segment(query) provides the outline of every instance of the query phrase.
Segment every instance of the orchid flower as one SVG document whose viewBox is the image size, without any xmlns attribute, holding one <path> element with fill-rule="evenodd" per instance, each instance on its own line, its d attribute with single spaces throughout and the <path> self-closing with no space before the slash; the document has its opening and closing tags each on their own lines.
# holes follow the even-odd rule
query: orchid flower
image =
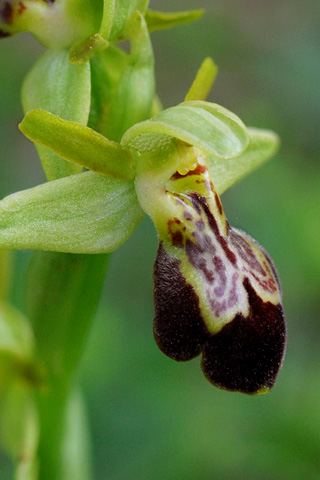
<svg viewBox="0 0 320 480">
<path fill-rule="evenodd" d="M 110 140 L 86 126 L 60 118 L 43 110 L 30 110 L 19 127 L 25 135 L 43 147 L 49 148 L 68 162 L 86 167 L 89 171 L 68 176 L 10 196 L 0 202 L 0 246 L 8 248 L 26 248 L 90 254 L 113 251 L 130 236 L 146 213 L 152 218 L 159 234 L 159 248 L 154 268 L 155 300 L 154 335 L 159 348 L 168 356 L 179 361 L 188 360 L 202 353 L 202 368 L 207 379 L 220 388 L 248 393 L 261 393 L 269 390 L 273 385 L 283 359 L 285 344 L 285 328 L 280 285 L 273 263 L 263 248 L 248 235 L 230 226 L 223 211 L 220 195 L 234 183 L 273 154 L 278 144 L 278 138 L 272 132 L 245 127 L 239 118 L 221 106 L 201 100 L 192 99 L 157 113 L 149 120 L 135 124 L 126 131 L 119 142 Z"/>
<path fill-rule="evenodd" d="M 148 32 L 191 20 L 200 15 L 199 11 L 164 14 L 147 10 L 148 0 L 139 0 L 122 2 L 105 1 L 103 11 L 89 1 L 60 0 L 44 2 L 26 0 L 5 2 L 0 9 L 3 36 L 27 28 L 49 48 L 35 65 L 24 81 L 22 96 L 26 116 L 20 126 L 21 131 L 35 143 L 49 182 L 31 189 L 11 195 L 0 202 L 0 247 L 14 249 L 31 249 L 92 254 L 112 252 L 128 239 L 146 213 L 153 220 L 159 236 L 159 247 L 154 269 L 154 296 L 155 304 L 154 335 L 159 348 L 168 356 L 181 362 L 202 354 L 202 369 L 207 379 L 220 388 L 252 394 L 266 392 L 272 387 L 282 363 L 285 347 L 285 326 L 279 279 L 271 259 L 262 247 L 250 236 L 230 226 L 223 211 L 220 195 L 241 178 L 273 155 L 278 146 L 278 137 L 272 132 L 246 127 L 238 117 L 219 105 L 205 101 L 216 74 L 216 67 L 210 58 L 204 61 L 183 103 L 162 111 L 155 94 L 152 48 Z M 130 38 L 131 48 L 129 55 L 112 44 Z M 63 16 L 64 28 L 58 37 L 51 34 Z M 89 15 L 84 21 L 81 11 L 85 6 Z"/>
</svg>

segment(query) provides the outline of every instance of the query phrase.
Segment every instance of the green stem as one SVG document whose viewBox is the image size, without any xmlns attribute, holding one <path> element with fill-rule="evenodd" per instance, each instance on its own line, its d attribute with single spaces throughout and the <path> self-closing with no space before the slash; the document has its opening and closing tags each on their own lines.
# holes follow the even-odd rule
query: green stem
<svg viewBox="0 0 320 480">
<path fill-rule="evenodd" d="M 104 280 L 108 259 L 108 255 L 81 255 L 46 252 L 35 252 L 31 262 L 27 285 L 27 305 L 29 317 L 32 322 L 39 356 L 47 368 L 48 376 L 48 385 L 38 395 L 39 416 L 40 424 L 39 459 L 39 480 L 57 480 L 61 477 L 62 465 L 62 454 L 61 447 L 66 423 L 65 414 L 69 395 L 74 385 L 74 379 L 85 345 L 94 314 L 96 310 Z"/>
<path fill-rule="evenodd" d="M 12 264 L 13 254 L 11 250 L 4 249 L 0 249 L 0 301 L 6 301 L 7 299 L 11 283 L 12 273 Z"/>
</svg>

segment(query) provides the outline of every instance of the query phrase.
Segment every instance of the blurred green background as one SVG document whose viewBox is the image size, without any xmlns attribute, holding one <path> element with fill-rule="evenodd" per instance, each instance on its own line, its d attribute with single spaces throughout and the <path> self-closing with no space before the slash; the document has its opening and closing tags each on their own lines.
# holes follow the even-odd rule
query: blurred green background
<svg viewBox="0 0 320 480">
<path fill-rule="evenodd" d="M 274 159 L 223 196 L 225 210 L 231 224 L 248 232 L 266 248 L 275 261 L 281 279 L 288 326 L 288 344 L 285 362 L 272 393 L 268 395 L 253 397 L 217 390 L 205 380 L 199 368 L 199 359 L 183 364 L 173 362 L 158 351 L 152 336 L 153 301 L 152 270 L 157 247 L 155 229 L 149 220 L 145 219 L 130 240 L 113 255 L 104 293 L 81 370 L 81 382 L 86 396 L 93 440 L 95 480 L 164 480 L 247 480 L 320 479 L 320 332 L 319 309 L 320 249 L 319 193 L 320 45 L 319 29 L 320 5 L 319 0 L 268 0 L 198 0 L 153 0 L 150 5 L 155 9 L 170 10 L 204 7 L 207 14 L 197 23 L 153 34 L 158 91 L 166 107 L 181 102 L 204 56 L 211 55 L 221 69 L 209 99 L 236 112 L 246 124 L 273 129 L 281 135 L 282 148 Z M 23 116 L 18 95 L 22 79 L 42 49 L 29 35 L 21 35 L 0 41 L 0 144 L 1 160 L 0 197 L 45 181 L 33 145 L 18 132 L 17 125 Z M 21 286 L 29 252 L 17 253 L 16 269 L 17 281 L 12 300 L 20 306 L 22 302 Z M 0 458 L 0 479 L 11 479 L 10 461 L 2 454 Z"/>
</svg>

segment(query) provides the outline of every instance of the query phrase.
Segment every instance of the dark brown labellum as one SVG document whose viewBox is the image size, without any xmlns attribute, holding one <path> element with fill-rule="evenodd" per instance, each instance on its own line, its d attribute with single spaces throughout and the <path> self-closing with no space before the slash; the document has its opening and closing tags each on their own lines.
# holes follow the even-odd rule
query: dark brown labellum
<svg viewBox="0 0 320 480">
<path fill-rule="evenodd" d="M 174 360 L 181 361 L 189 360 L 197 356 L 202 352 L 202 369 L 207 379 L 219 388 L 251 394 L 270 389 L 274 384 L 284 356 L 286 331 L 283 310 L 281 305 L 274 305 L 270 302 L 264 302 L 255 292 L 247 278 L 244 283 L 250 306 L 250 315 L 246 318 L 239 314 L 222 328 L 220 332 L 214 335 L 209 332 L 202 317 L 199 305 L 199 299 L 192 286 L 184 279 L 179 268 L 180 262 L 169 255 L 160 242 L 154 270 L 154 276 L 155 288 L 154 293 L 155 303 L 154 336 L 161 351 Z"/>
<path fill-rule="evenodd" d="M 282 306 L 262 301 L 250 285 L 249 281 L 245 279 L 245 287 L 248 293 L 250 308 L 250 316 L 246 318 L 239 314 L 217 334 L 212 336 L 203 347 L 202 369 L 207 379 L 220 388 L 252 394 L 262 389 L 270 389 L 274 384 L 284 356 L 286 330 Z"/>
<path fill-rule="evenodd" d="M 174 259 L 167 254 L 164 249 L 162 243 L 160 243 L 154 269 L 154 294 L 155 306 L 154 333 L 155 339 L 161 351 L 171 358 L 178 361 L 184 361 L 189 360 L 199 355 L 207 338 L 207 330 L 200 311 L 198 298 L 190 284 L 187 284 L 179 269 L 179 261 Z"/>
</svg>

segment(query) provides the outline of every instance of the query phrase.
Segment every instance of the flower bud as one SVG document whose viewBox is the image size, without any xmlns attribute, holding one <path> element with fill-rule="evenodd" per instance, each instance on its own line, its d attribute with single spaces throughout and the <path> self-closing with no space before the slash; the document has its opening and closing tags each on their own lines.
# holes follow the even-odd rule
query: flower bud
<svg viewBox="0 0 320 480">
<path fill-rule="evenodd" d="M 286 330 L 282 305 L 280 284 L 273 264 L 264 249 L 248 235 L 230 226 L 225 216 L 220 199 L 209 176 L 204 155 L 197 154 L 198 165 L 194 169 L 182 174 L 176 171 L 161 192 L 154 192 L 151 202 L 158 203 L 158 211 L 153 207 L 153 218 L 161 238 L 154 269 L 154 295 L 155 303 L 154 336 L 161 351 L 171 358 L 180 361 L 190 360 L 202 353 L 202 369 L 207 379 L 219 388 L 251 394 L 267 392 L 273 385 L 282 363 L 285 347 Z M 149 186 L 149 197 L 153 193 Z"/>
<path fill-rule="evenodd" d="M 96 0 L 0 0 L 0 36 L 4 37 L 22 31 L 29 31 L 46 47 L 54 49 L 60 49 L 69 47 L 74 43 L 94 33 L 99 30 L 102 14 L 101 2 Z"/>
</svg>

